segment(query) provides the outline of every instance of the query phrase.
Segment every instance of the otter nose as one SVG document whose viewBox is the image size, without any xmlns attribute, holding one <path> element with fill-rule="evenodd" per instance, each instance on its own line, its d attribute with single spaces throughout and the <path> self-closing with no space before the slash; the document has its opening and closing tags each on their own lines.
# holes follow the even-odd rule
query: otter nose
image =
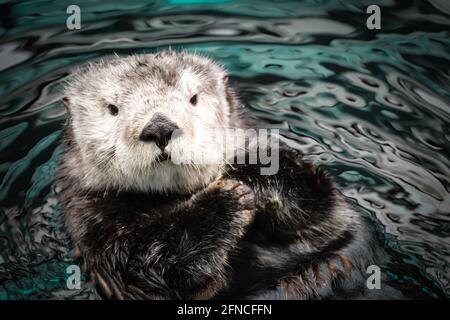
<svg viewBox="0 0 450 320">
<path fill-rule="evenodd" d="M 139 137 L 140 140 L 146 142 L 155 142 L 158 147 L 162 150 L 166 147 L 171 138 L 172 134 L 175 130 L 180 128 L 176 124 L 160 113 L 155 113 L 154 115 L 147 124 L 142 131 Z"/>
</svg>

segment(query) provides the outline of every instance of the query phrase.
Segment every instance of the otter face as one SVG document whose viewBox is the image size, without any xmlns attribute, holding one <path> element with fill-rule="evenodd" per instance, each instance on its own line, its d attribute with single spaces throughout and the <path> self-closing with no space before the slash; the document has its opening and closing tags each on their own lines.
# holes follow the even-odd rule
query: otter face
<svg viewBox="0 0 450 320">
<path fill-rule="evenodd" d="M 218 174 L 221 165 L 215 164 L 197 163 L 192 155 L 205 154 L 209 157 L 217 159 L 223 157 L 223 149 L 220 145 L 220 135 L 229 127 L 238 125 L 230 121 L 236 103 L 232 92 L 227 88 L 226 75 L 223 69 L 206 58 L 186 53 L 178 53 L 171 51 L 165 51 L 154 55 L 150 54 L 122 58 L 116 57 L 91 64 L 77 72 L 68 79 L 65 91 L 65 104 L 69 111 L 70 119 L 68 125 L 75 147 L 71 151 L 73 156 L 67 160 L 83 172 L 83 181 L 92 189 L 114 189 L 150 192 L 188 191 L 202 184 L 206 184 Z M 175 155 L 182 158 L 181 165 L 170 159 Z"/>
</svg>

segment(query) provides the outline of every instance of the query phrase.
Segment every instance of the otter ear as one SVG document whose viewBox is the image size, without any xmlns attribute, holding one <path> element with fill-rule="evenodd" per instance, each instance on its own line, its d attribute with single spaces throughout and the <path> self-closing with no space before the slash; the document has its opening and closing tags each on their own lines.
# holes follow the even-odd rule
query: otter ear
<svg viewBox="0 0 450 320">
<path fill-rule="evenodd" d="M 62 99 L 63 103 L 66 108 L 69 109 L 70 105 L 70 101 L 69 98 L 65 97 L 63 98 Z"/>
<path fill-rule="evenodd" d="M 227 74 L 225 74 L 222 79 L 223 79 L 223 83 L 226 85 L 224 86 L 228 85 L 228 80 L 229 78 Z"/>
<path fill-rule="evenodd" d="M 68 116 L 71 117 L 72 112 L 71 111 L 71 103 L 69 98 L 65 97 L 63 97 L 62 100 L 64 106 L 66 110 Z"/>
</svg>

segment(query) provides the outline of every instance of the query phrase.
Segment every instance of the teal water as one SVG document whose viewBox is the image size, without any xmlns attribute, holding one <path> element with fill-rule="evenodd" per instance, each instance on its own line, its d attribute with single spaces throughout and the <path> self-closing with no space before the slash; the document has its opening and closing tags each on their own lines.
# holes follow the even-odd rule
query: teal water
<svg viewBox="0 0 450 320">
<path fill-rule="evenodd" d="M 115 53 L 122 54 L 152 52 L 169 47 L 203 53 L 219 61 L 229 70 L 232 83 L 252 117 L 261 124 L 283 129 L 283 134 L 296 142 L 312 161 L 326 168 L 335 176 L 344 194 L 361 213 L 369 216 L 384 242 L 386 249 L 395 256 L 395 263 L 385 270 L 393 285 L 412 298 L 450 298 L 450 39 L 450 3 L 444 0 L 400 2 L 378 0 L 382 14 L 382 30 L 366 29 L 366 8 L 375 1 L 166 1 L 71 1 L 0 1 L 0 299 L 36 299 L 97 298 L 88 283 L 79 290 L 67 290 L 65 269 L 72 263 L 70 242 L 60 224 L 58 203 L 52 195 L 55 170 L 60 153 L 60 132 L 66 115 L 61 100 L 61 86 L 70 69 L 91 59 Z M 81 7 L 81 30 L 66 29 L 66 7 L 75 3 Z"/>
</svg>

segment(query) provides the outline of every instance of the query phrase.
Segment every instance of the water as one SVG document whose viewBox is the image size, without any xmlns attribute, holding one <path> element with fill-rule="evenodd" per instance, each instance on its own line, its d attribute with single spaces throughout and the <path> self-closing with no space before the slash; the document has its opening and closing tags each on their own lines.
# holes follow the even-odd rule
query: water
<svg viewBox="0 0 450 320">
<path fill-rule="evenodd" d="M 114 53 L 122 54 L 152 52 L 171 46 L 205 54 L 219 61 L 229 70 L 232 82 L 252 117 L 264 125 L 281 128 L 286 136 L 296 141 L 311 160 L 330 171 L 336 178 L 343 192 L 362 214 L 370 216 L 387 250 L 395 256 L 395 263 L 386 270 L 394 286 L 412 298 L 448 298 L 450 294 L 450 155 L 450 90 L 449 51 L 450 2 L 443 0 L 404 2 L 378 1 L 382 14 L 382 30 L 366 29 L 366 8 L 374 1 L 209 1 L 154 1 L 110 1 L 106 4 L 71 1 L 27 1 L 20 3 L 0 1 L 1 22 L 0 33 L 0 299 L 49 298 L 97 298 L 89 284 L 78 290 L 67 290 L 65 268 L 72 263 L 70 242 L 60 224 L 58 204 L 52 196 L 55 168 L 60 152 L 60 134 L 65 115 L 60 92 L 62 81 L 72 68 L 90 59 Z M 82 30 L 69 31 L 66 27 L 66 7 L 75 2 L 81 7 Z"/>
</svg>

